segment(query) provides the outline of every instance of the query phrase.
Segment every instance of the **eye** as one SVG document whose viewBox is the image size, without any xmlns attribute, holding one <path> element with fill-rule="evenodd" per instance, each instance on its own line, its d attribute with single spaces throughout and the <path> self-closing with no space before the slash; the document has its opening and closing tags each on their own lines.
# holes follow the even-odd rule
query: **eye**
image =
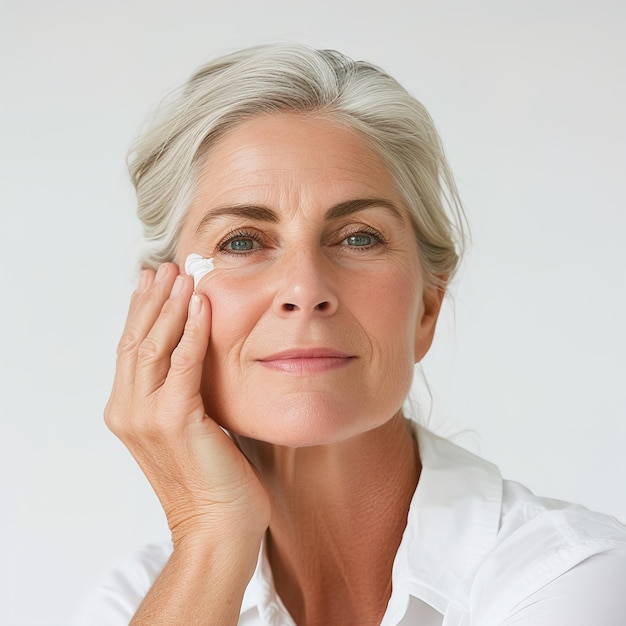
<svg viewBox="0 0 626 626">
<path fill-rule="evenodd" d="M 251 239 L 235 239 L 228 242 L 227 246 L 229 250 L 240 252 L 238 251 L 247 251 L 253 249 L 255 242 Z"/>
<path fill-rule="evenodd" d="M 236 231 L 231 233 L 218 244 L 217 249 L 221 253 L 239 256 L 249 254 L 262 247 L 259 241 L 259 237 L 257 233 L 244 231 Z"/>
<path fill-rule="evenodd" d="M 352 235 L 348 237 L 344 240 L 349 246 L 361 247 L 365 247 L 371 245 L 372 241 L 372 237 L 370 235 L 362 234 L 358 234 L 356 235 Z"/>
<path fill-rule="evenodd" d="M 350 248 L 364 250 L 369 250 L 377 247 L 385 243 L 385 240 L 382 234 L 375 230 L 370 228 L 364 228 L 360 227 L 358 231 L 348 234 L 340 243 Z"/>
</svg>

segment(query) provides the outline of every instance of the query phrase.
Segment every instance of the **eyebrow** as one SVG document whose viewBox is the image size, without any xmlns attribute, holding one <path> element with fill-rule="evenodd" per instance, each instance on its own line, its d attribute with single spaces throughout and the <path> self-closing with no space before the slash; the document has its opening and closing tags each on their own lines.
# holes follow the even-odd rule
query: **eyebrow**
<svg viewBox="0 0 626 626">
<path fill-rule="evenodd" d="M 380 198 L 365 198 L 346 201 L 333 206 L 325 213 L 325 220 L 331 220 L 343 217 L 369 208 L 380 207 L 387 209 L 393 216 L 400 225 L 405 225 L 402 212 L 395 204 L 388 200 Z"/>
<path fill-rule="evenodd" d="M 196 229 L 196 233 L 202 232 L 211 222 L 221 217 L 230 217 L 250 219 L 256 221 L 272 223 L 280 222 L 280 214 L 265 206 L 246 204 L 237 204 L 218 207 L 210 210 L 203 216 Z M 325 213 L 325 220 L 329 221 L 344 217 L 369 208 L 380 207 L 387 209 L 401 227 L 406 225 L 402 211 L 391 201 L 380 198 L 365 198 L 345 201 L 332 206 Z"/>
</svg>

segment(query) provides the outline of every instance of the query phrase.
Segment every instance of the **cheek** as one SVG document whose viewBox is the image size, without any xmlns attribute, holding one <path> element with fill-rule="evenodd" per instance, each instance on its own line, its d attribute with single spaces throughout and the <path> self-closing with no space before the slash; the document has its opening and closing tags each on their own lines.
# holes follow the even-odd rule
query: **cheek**
<svg viewBox="0 0 626 626">
<path fill-rule="evenodd" d="M 256 277 L 226 272 L 222 272 L 204 291 L 211 301 L 212 318 L 211 327 L 210 352 L 224 357 L 242 343 L 266 310 L 268 305 L 267 291 Z"/>
<path fill-rule="evenodd" d="M 408 272 L 401 271 L 387 273 L 378 277 L 376 289 L 372 289 L 369 304 L 364 310 L 368 317 L 362 321 L 371 343 L 372 362 L 370 386 L 376 389 L 376 402 L 387 409 L 397 410 L 405 400 L 411 386 L 414 374 L 415 356 L 414 344 L 421 300 L 420 278 Z"/>
<path fill-rule="evenodd" d="M 406 349 L 412 352 L 413 341 L 415 334 L 417 321 L 420 310 L 421 294 L 419 279 L 410 272 L 402 271 L 389 271 L 374 275 L 372 280 L 357 297 L 362 303 L 361 307 L 363 323 L 381 349 L 387 350 L 393 347 L 394 351 Z"/>
<path fill-rule="evenodd" d="M 241 386 L 245 378 L 242 359 L 242 353 L 247 339 L 256 326 L 259 319 L 267 309 L 266 291 L 260 286 L 259 281 L 251 278 L 220 270 L 220 275 L 211 276 L 211 280 L 199 286 L 199 290 L 210 298 L 212 315 L 210 340 L 204 367 L 202 387 L 206 411 L 224 427 L 233 430 L 237 430 L 229 419 L 233 404 L 242 392 Z"/>
</svg>

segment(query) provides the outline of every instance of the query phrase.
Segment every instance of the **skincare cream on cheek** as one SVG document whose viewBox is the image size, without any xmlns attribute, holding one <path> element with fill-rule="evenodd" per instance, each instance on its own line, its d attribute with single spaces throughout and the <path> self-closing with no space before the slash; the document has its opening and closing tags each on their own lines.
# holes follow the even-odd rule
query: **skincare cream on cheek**
<svg viewBox="0 0 626 626">
<path fill-rule="evenodd" d="M 205 258 L 198 254 L 192 253 L 186 259 L 184 267 L 187 274 L 193 277 L 194 281 L 194 289 L 196 289 L 200 281 L 203 277 L 214 269 L 213 258 Z"/>
</svg>

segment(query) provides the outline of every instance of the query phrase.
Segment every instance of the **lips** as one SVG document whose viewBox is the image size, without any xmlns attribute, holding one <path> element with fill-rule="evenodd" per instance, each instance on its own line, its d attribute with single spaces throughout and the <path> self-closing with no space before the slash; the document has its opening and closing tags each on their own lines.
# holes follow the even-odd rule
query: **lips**
<svg viewBox="0 0 626 626">
<path fill-rule="evenodd" d="M 258 360 L 264 367 L 285 373 L 306 374 L 321 373 L 345 366 L 357 357 L 331 348 L 309 348 L 307 349 L 291 349 L 275 353 Z"/>
</svg>

